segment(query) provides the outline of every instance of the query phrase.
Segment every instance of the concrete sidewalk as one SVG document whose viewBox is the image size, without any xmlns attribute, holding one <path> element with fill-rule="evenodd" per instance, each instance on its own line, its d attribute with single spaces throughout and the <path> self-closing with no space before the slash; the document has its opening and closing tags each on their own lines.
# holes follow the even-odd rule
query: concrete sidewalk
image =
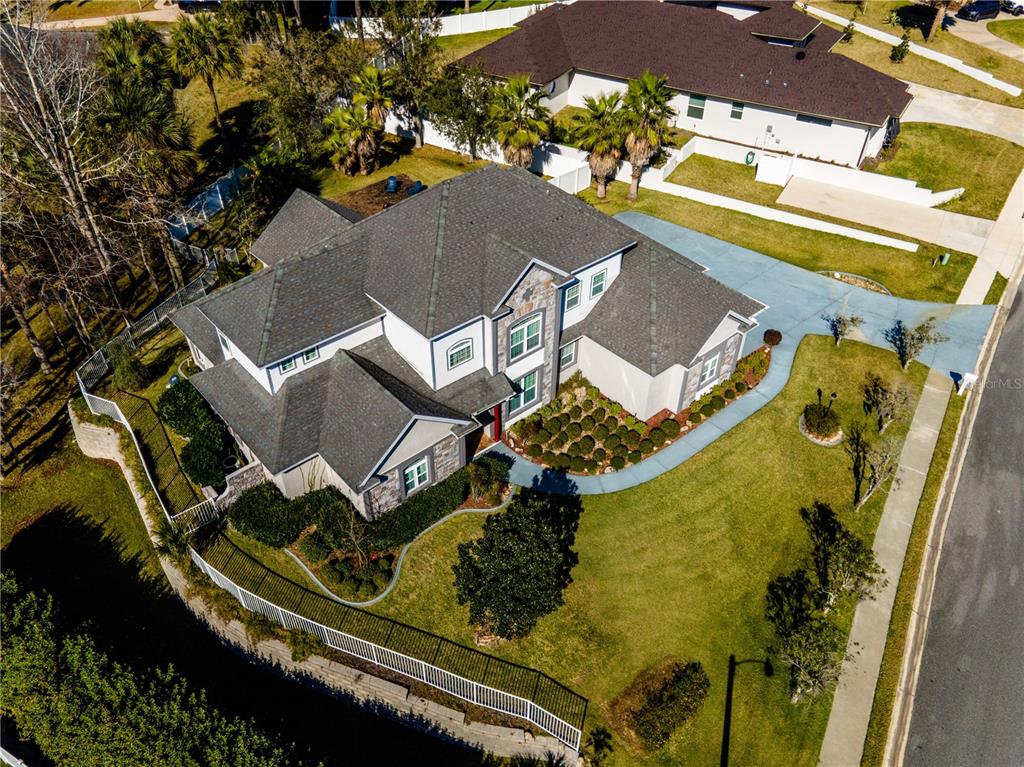
<svg viewBox="0 0 1024 767">
<path fill-rule="evenodd" d="M 980 253 L 994 225 L 990 220 L 898 201 L 798 177 L 792 177 L 778 199 L 779 203 L 845 219 L 907 236 L 973 255 Z"/>
<path fill-rule="evenodd" d="M 819 758 L 819 767 L 859 767 L 897 588 L 910 535 L 952 388 L 949 378 L 932 369 L 927 378 L 904 445 L 895 479 L 886 501 L 873 546 L 878 561 L 885 572 L 886 583 L 874 599 L 863 601 L 857 606 L 847 648 L 853 659 L 845 663 L 834 698 Z"/>
<path fill-rule="evenodd" d="M 137 19 L 148 22 L 174 22 L 183 15 L 177 4 L 166 0 L 157 0 L 155 9 L 150 11 L 132 12 L 114 15 L 41 22 L 40 29 L 55 30 L 83 29 L 104 26 L 107 22 L 119 18 Z"/>
<path fill-rule="evenodd" d="M 1022 171 L 1011 190 L 995 224 L 978 256 L 976 263 L 964 285 L 957 301 L 958 304 L 978 304 L 983 302 L 997 271 L 1007 277 L 1012 274 L 1019 259 L 1024 258 L 1024 171 Z"/>
<path fill-rule="evenodd" d="M 961 127 L 1000 137 L 1024 146 L 1024 110 L 952 93 L 914 83 L 907 83 L 914 99 L 902 117 L 900 122 L 930 122 Z"/>
<path fill-rule="evenodd" d="M 956 36 L 994 51 L 1008 57 L 1024 62 L 1024 49 L 1007 40 L 1000 38 L 988 30 L 989 21 L 979 22 L 973 22 L 953 17 L 946 22 L 945 30 Z M 1009 20 L 1017 18 L 1008 13 L 1001 11 L 997 20 Z"/>
</svg>

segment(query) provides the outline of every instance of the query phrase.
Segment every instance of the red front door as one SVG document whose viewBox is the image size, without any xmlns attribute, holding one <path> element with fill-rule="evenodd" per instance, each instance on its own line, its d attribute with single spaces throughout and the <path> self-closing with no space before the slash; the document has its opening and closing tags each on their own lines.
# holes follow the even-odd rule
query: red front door
<svg viewBox="0 0 1024 767">
<path fill-rule="evenodd" d="M 492 438 L 496 441 L 500 441 L 502 432 L 501 417 L 501 405 L 496 405 L 493 410 L 493 419 Z"/>
</svg>

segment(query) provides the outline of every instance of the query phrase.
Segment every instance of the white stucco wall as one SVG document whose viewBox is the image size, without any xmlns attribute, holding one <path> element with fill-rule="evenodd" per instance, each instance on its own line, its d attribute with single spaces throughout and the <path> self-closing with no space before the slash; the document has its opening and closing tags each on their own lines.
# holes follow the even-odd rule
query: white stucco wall
<svg viewBox="0 0 1024 767">
<path fill-rule="evenodd" d="M 268 478 L 276 485 L 287 498 L 294 498 L 312 490 L 328 487 L 333 487 L 337 489 L 350 500 L 358 511 L 365 515 L 365 506 L 362 494 L 354 491 L 318 454 L 310 459 L 292 468 L 274 475 L 267 474 Z"/>
<path fill-rule="evenodd" d="M 365 325 L 349 330 L 342 334 L 318 345 L 319 356 L 314 360 L 305 363 L 302 357 L 302 351 L 295 355 L 295 368 L 282 374 L 279 363 L 267 367 L 267 372 L 271 383 L 272 391 L 278 391 L 286 378 L 290 377 L 317 364 L 321 364 L 329 360 L 339 351 L 347 349 L 352 349 L 383 334 L 383 324 L 381 320 L 377 319 Z"/>
<path fill-rule="evenodd" d="M 582 337 L 579 342 L 578 350 L 579 366 L 582 374 L 611 399 L 619 402 L 625 408 L 639 417 L 646 408 L 652 377 L 587 337 Z"/>
<path fill-rule="evenodd" d="M 228 338 L 218 331 L 220 342 L 226 359 L 235 359 L 264 389 L 273 394 L 268 374 L 266 370 L 258 366 L 251 360 Z"/>
<path fill-rule="evenodd" d="M 615 254 L 573 274 L 581 287 L 580 294 L 580 303 L 572 309 L 565 310 L 565 295 L 568 285 L 561 289 L 563 310 L 562 317 L 562 329 L 567 328 L 583 320 L 604 296 L 621 271 L 622 254 Z M 593 299 L 590 294 L 592 278 L 602 271 L 606 271 L 605 290 Z"/>
<path fill-rule="evenodd" d="M 734 317 L 725 316 L 712 334 L 699 351 L 697 356 L 701 357 L 709 351 L 716 348 L 738 332 L 743 332 L 744 325 Z"/>
<path fill-rule="evenodd" d="M 431 341 L 433 373 L 435 382 L 435 388 L 439 389 L 464 377 L 469 374 L 486 366 L 488 362 L 488 344 L 485 344 L 485 335 L 492 323 L 481 317 L 466 326 Z M 472 341 L 473 358 L 449 371 L 448 367 L 448 351 L 455 345 L 464 340 Z"/>
<path fill-rule="evenodd" d="M 433 386 L 433 365 L 430 341 L 402 320 L 392 312 L 387 311 L 383 319 L 383 327 L 384 335 L 395 350 L 421 377 L 429 385 Z"/>
<path fill-rule="evenodd" d="M 376 473 L 386 473 L 396 468 L 409 459 L 424 452 L 452 433 L 453 423 L 423 419 L 416 419 L 409 430 L 386 458 L 382 466 L 378 469 Z M 436 481 L 437 477 L 431 477 L 430 482 Z"/>
</svg>

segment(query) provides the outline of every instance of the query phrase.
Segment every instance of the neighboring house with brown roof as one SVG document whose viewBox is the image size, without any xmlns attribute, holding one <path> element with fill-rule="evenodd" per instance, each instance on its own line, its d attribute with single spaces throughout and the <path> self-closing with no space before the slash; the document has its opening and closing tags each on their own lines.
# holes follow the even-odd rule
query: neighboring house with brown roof
<svg viewBox="0 0 1024 767">
<path fill-rule="evenodd" d="M 625 89 L 626 82 L 647 70 L 666 77 L 669 86 L 680 93 L 673 99 L 677 127 L 703 135 L 748 146 L 851 166 L 876 155 L 899 131 L 899 119 L 912 99 L 904 83 L 832 51 L 842 34 L 781 1 L 684 4 L 646 0 L 580 0 L 572 4 L 551 6 L 518 24 L 518 30 L 463 58 L 502 78 L 525 73 L 536 87 L 547 92 L 547 105 L 554 113 L 567 106 L 583 106 L 585 97 Z"/>
<path fill-rule="evenodd" d="M 577 370 L 639 417 L 647 418 L 665 408 L 675 411 L 732 373 L 745 337 L 762 305 L 704 275 L 703 268 L 525 171 L 491 166 L 444 182 L 365 219 L 352 221 L 345 210 L 297 190 L 257 241 L 265 268 L 176 312 L 172 319 L 187 337 L 199 371 L 190 380 L 227 424 L 249 459 L 261 462 L 268 477 L 290 498 L 322 485 L 337 486 L 367 518 L 394 508 L 408 495 L 447 476 L 471 459 L 485 432 L 498 439 L 505 427 L 553 399 L 559 382 Z"/>
</svg>

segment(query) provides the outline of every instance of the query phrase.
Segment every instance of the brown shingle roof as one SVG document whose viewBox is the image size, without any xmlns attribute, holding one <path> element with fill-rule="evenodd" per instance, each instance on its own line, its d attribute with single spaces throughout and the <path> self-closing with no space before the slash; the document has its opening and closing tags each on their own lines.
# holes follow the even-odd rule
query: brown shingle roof
<svg viewBox="0 0 1024 767">
<path fill-rule="evenodd" d="M 585 0 L 566 6 L 554 6 L 524 20 L 517 31 L 463 58 L 497 75 L 529 74 L 531 81 L 541 86 L 572 69 L 626 79 L 638 77 L 646 70 L 666 76 L 672 89 L 775 107 L 802 113 L 880 126 L 891 116 L 900 116 L 911 100 L 904 83 L 831 51 L 840 34 L 789 7 L 774 2 L 768 9 L 742 21 L 712 8 L 656 2 Z M 805 48 L 771 44 L 758 35 L 806 40 Z"/>
</svg>

